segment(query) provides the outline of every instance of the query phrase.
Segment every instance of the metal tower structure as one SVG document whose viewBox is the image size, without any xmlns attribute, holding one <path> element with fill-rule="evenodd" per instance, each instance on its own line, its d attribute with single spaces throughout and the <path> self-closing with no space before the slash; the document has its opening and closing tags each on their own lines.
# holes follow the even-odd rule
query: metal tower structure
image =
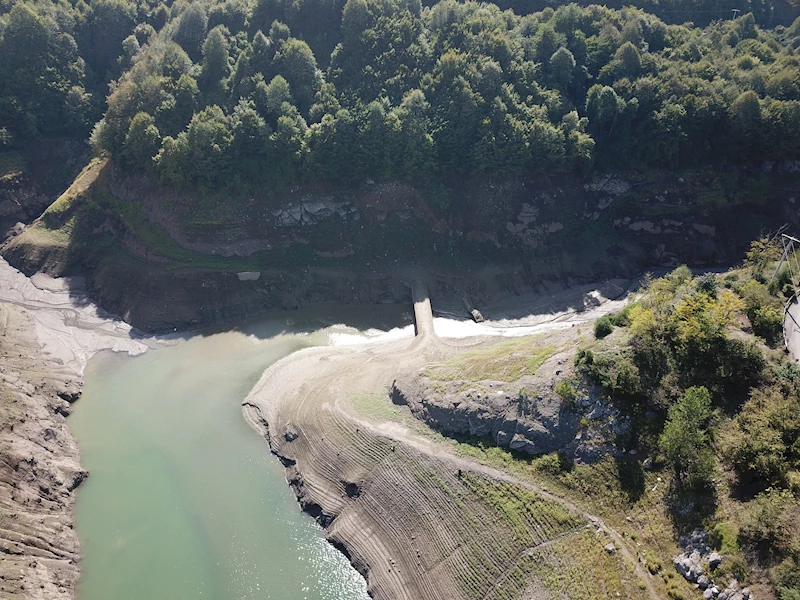
<svg viewBox="0 0 800 600">
<path fill-rule="evenodd" d="M 792 298 L 785 305 L 783 331 L 785 346 L 796 361 L 800 361 L 800 304 L 798 304 L 798 286 L 800 282 L 800 263 L 797 256 L 797 252 L 800 248 L 800 240 L 782 232 L 781 237 L 783 248 L 783 253 L 772 278 L 774 280 L 786 264 L 794 291 Z"/>
<path fill-rule="evenodd" d="M 798 283 L 800 283 L 800 262 L 798 262 L 797 251 L 800 250 L 800 240 L 782 232 L 781 237 L 783 248 L 783 252 L 780 260 L 775 270 L 771 279 L 775 280 L 784 264 L 788 268 L 792 283 L 795 289 L 795 293 L 797 296 L 798 288 Z"/>
</svg>

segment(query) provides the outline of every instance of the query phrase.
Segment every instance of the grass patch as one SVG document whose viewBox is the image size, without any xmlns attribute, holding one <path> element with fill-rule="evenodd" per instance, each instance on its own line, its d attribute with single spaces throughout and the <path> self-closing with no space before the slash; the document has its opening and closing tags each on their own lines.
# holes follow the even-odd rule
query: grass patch
<svg viewBox="0 0 800 600">
<path fill-rule="evenodd" d="M 163 227 L 150 221 L 137 202 L 121 200 L 112 194 L 108 187 L 105 160 L 93 160 L 81 173 L 66 192 L 47 208 L 40 223 L 25 232 L 25 241 L 32 245 L 93 248 L 96 244 L 97 235 L 94 230 L 105 222 L 119 223 L 150 252 L 166 260 L 159 268 L 173 269 L 188 267 L 227 271 L 261 271 L 265 269 L 306 265 L 313 261 L 313 252 L 305 247 L 292 247 L 284 250 L 258 253 L 246 258 L 199 253 L 183 247 L 175 241 Z"/>
<path fill-rule="evenodd" d="M 640 561 L 652 572 L 669 572 L 673 554 L 679 553 L 675 530 L 665 498 L 669 488 L 661 473 L 642 470 L 638 461 L 625 462 L 609 457 L 590 465 L 573 463 L 555 453 L 538 457 L 520 455 L 496 446 L 489 440 L 458 441 L 432 432 L 428 437 L 435 437 L 451 452 L 539 485 L 556 495 L 569 499 L 588 511 L 601 517 L 621 534 L 634 539 Z M 674 591 L 682 593 L 690 591 L 682 580 L 669 583 Z"/>
<path fill-rule="evenodd" d="M 521 338 L 497 343 L 468 351 L 447 362 L 430 367 L 425 372 L 426 377 L 434 381 L 460 381 L 475 382 L 490 379 L 504 381 L 515 381 L 524 375 L 532 375 L 552 356 L 558 351 L 557 347 L 547 345 L 539 346 L 536 342 L 542 336 L 529 336 Z"/>
<path fill-rule="evenodd" d="M 739 530 L 737 526 L 729 520 L 717 522 L 711 531 L 711 545 L 722 554 L 730 555 L 742 553 L 738 541 Z"/>
<path fill-rule="evenodd" d="M 541 543 L 582 525 L 584 521 L 559 504 L 544 498 L 535 492 L 516 485 L 495 481 L 475 474 L 464 474 L 461 481 L 479 499 L 493 508 L 499 519 L 509 526 L 518 542 L 523 543 Z"/>
<path fill-rule="evenodd" d="M 648 597 L 646 590 L 640 587 L 638 578 L 631 567 L 618 552 L 607 554 L 602 547 L 609 541 L 604 537 L 598 538 L 591 530 L 584 530 L 574 535 L 570 536 L 543 547 L 535 549 L 531 552 L 529 560 L 532 573 L 554 597 L 568 597 L 573 600 L 590 600 L 610 598 L 644 599 Z"/>
<path fill-rule="evenodd" d="M 387 394 L 378 392 L 374 393 L 362 393 L 351 396 L 348 400 L 348 404 L 358 416 L 371 421 L 388 421 L 411 426 L 419 422 L 411 415 L 409 408 L 403 406 L 399 406 L 392 403 Z"/>
<path fill-rule="evenodd" d="M 61 227 L 52 229 L 40 222 L 28 228 L 19 236 L 19 240 L 15 243 L 23 243 L 42 248 L 66 248 L 71 244 L 75 222 L 74 219 L 66 223 Z"/>
</svg>

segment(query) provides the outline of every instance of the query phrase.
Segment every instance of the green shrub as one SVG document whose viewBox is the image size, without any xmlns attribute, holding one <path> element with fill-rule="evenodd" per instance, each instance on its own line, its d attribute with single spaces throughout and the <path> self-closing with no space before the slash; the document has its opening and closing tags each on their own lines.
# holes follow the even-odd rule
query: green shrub
<svg viewBox="0 0 800 600">
<path fill-rule="evenodd" d="M 782 562 L 775 570 L 775 582 L 779 600 L 800 600 L 800 562 L 797 557 L 793 557 Z"/>
<path fill-rule="evenodd" d="M 782 307 L 776 306 L 765 306 L 755 309 L 750 316 L 749 314 L 754 333 L 765 340 L 771 347 L 775 347 L 782 339 L 783 333 L 783 312 Z"/>
<path fill-rule="evenodd" d="M 631 320 L 630 318 L 631 312 L 636 304 L 632 303 L 627 305 L 620 313 L 614 315 L 610 315 L 609 319 L 612 325 L 620 327 L 626 327 L 630 325 Z"/>
<path fill-rule="evenodd" d="M 569 403 L 573 403 L 577 398 L 577 390 L 573 384 L 568 380 L 564 379 L 558 384 L 555 389 L 556 392 L 563 401 Z"/>
<path fill-rule="evenodd" d="M 777 295 L 778 292 L 784 292 L 788 284 L 792 294 L 794 289 L 792 283 L 791 275 L 789 269 L 784 266 L 772 280 L 768 283 L 768 290 L 771 295 Z"/>
<path fill-rule="evenodd" d="M 767 286 L 756 281 L 750 281 L 741 287 L 740 294 L 745 303 L 745 311 L 752 325 L 755 334 L 765 339 L 769 344 L 774 346 L 781 338 L 782 334 L 783 314 L 783 303 L 772 295 Z"/>
<path fill-rule="evenodd" d="M 533 464 L 535 469 L 540 472 L 556 476 L 563 473 L 570 472 L 574 466 L 573 462 L 565 454 L 558 452 L 554 452 L 541 456 L 535 460 Z"/>
<path fill-rule="evenodd" d="M 604 316 L 595 321 L 594 332 L 596 339 L 603 339 L 613 331 L 613 325 L 610 316 Z"/>
<path fill-rule="evenodd" d="M 672 291 L 676 291 L 681 286 L 692 280 L 692 271 L 687 265 L 681 265 L 665 276 L 665 278 L 671 285 Z"/>
<path fill-rule="evenodd" d="M 771 487 L 788 485 L 788 472 L 800 462 L 800 457 L 793 447 L 800 435 L 800 401 L 793 395 L 787 395 L 777 385 L 765 390 L 755 390 L 734 420 L 732 433 L 726 441 L 724 448 L 727 459 L 736 472 L 740 482 L 758 491 Z"/>
<path fill-rule="evenodd" d="M 741 518 L 742 524 L 739 535 L 741 542 L 753 548 L 763 560 L 772 560 L 781 558 L 787 555 L 793 544 L 793 536 L 800 536 L 795 526 L 800 525 L 800 518 L 796 513 L 800 510 L 792 494 L 785 490 L 776 490 L 772 489 L 759 495 L 747 504 Z"/>
<path fill-rule="evenodd" d="M 778 380 L 785 383 L 794 383 L 800 379 L 800 365 L 791 361 L 787 361 L 782 363 L 777 373 Z"/>
<path fill-rule="evenodd" d="M 627 349 L 621 352 L 599 352 L 595 354 L 588 351 L 580 361 L 576 361 L 595 382 L 603 386 L 608 393 L 614 396 L 630 397 L 637 394 L 641 389 L 641 382 L 638 367 L 633 363 L 631 351 Z"/>
<path fill-rule="evenodd" d="M 704 387 L 693 387 L 688 389 L 682 398 L 669 408 L 667 421 L 659 441 L 659 448 L 664 453 L 674 472 L 679 489 L 699 491 L 708 488 L 715 469 L 713 453 L 710 448 L 712 437 L 710 429 L 712 416 L 711 399 L 708 390 Z"/>
<path fill-rule="evenodd" d="M 576 354 L 574 361 L 575 367 L 591 367 L 594 361 L 594 355 L 592 351 L 587 349 L 580 349 Z"/>
<path fill-rule="evenodd" d="M 705 293 L 714 298 L 716 297 L 717 285 L 716 276 L 712 273 L 707 273 L 697 278 L 696 289 L 700 292 Z"/>
</svg>

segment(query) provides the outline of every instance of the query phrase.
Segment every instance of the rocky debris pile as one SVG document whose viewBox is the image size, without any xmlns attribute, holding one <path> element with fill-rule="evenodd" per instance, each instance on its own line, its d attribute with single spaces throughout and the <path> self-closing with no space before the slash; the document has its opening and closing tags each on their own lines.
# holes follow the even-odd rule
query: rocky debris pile
<svg viewBox="0 0 800 600">
<path fill-rule="evenodd" d="M 590 463 L 598 460 L 608 453 L 618 453 L 618 449 L 614 448 L 611 443 L 616 438 L 627 433 L 630 426 L 630 419 L 622 415 L 619 410 L 607 401 L 591 393 L 582 394 L 574 401 L 572 409 L 581 415 L 582 422 L 588 424 L 579 429 L 572 444 L 574 458 L 581 462 Z M 629 452 L 634 455 L 635 450 Z"/>
<path fill-rule="evenodd" d="M 666 218 L 656 221 L 649 220 L 645 218 L 633 218 L 626 216 L 627 217 L 615 219 L 612 224 L 616 228 L 624 227 L 635 232 L 642 232 L 656 235 L 661 234 L 674 234 L 693 235 L 697 233 L 704 236 L 713 237 L 716 235 L 716 227 L 696 222 L 687 222 Z"/>
<path fill-rule="evenodd" d="M 725 585 L 718 583 L 713 579 L 713 571 L 723 562 L 723 557 L 709 547 L 709 534 L 701 529 L 695 529 L 692 533 L 679 539 L 679 543 L 683 551 L 672 559 L 677 571 L 688 581 L 695 584 L 703 593 L 704 600 L 754 600 L 754 597 L 748 588 L 742 589 L 737 581 L 733 578 L 729 579 Z"/>
<path fill-rule="evenodd" d="M 276 226 L 285 227 L 315 224 L 324 219 L 335 215 L 343 219 L 360 220 L 360 215 L 357 208 L 351 202 L 339 202 L 329 198 L 323 198 L 318 200 L 304 199 L 301 203 L 290 205 L 284 208 L 273 211 Z"/>
</svg>

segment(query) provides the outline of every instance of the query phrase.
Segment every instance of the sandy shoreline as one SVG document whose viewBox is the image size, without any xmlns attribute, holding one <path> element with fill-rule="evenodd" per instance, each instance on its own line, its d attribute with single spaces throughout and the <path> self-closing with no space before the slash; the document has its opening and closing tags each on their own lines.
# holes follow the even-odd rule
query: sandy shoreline
<svg viewBox="0 0 800 600">
<path fill-rule="evenodd" d="M 360 420 L 340 407 L 356 394 L 386 393 L 395 375 L 424 367 L 428 362 L 448 358 L 492 336 L 526 335 L 579 325 L 621 308 L 625 300 L 590 296 L 594 300 L 582 310 L 566 310 L 497 323 L 479 324 L 433 317 L 428 299 L 415 303 L 418 336 L 368 340 L 360 345 L 316 347 L 291 354 L 268 368 L 243 403 L 244 416 L 266 439 L 272 452 L 284 463 L 288 481 L 304 510 L 325 526 L 328 539 L 343 551 L 366 579 L 370 594 L 377 599 L 467 599 L 457 566 L 443 567 L 452 557 L 450 548 L 479 542 L 468 532 L 445 532 L 436 524 L 454 498 L 441 496 L 438 503 L 419 499 L 420 473 L 432 472 L 431 479 L 443 479 L 442 490 L 461 483 L 453 480 L 453 470 L 478 473 L 498 481 L 511 482 L 509 477 L 447 454 L 392 422 L 374 424 Z M 656 595 L 618 534 L 593 517 L 539 489 L 539 493 L 604 530 L 606 535 L 620 545 L 621 555 L 635 575 L 642 578 L 650 598 Z M 473 505 L 467 509 L 481 515 L 483 508 Z M 476 584 L 475 594 L 487 592 Z M 436 516 L 427 524 L 424 516 Z M 463 512 L 452 520 L 465 519 Z"/>
</svg>

